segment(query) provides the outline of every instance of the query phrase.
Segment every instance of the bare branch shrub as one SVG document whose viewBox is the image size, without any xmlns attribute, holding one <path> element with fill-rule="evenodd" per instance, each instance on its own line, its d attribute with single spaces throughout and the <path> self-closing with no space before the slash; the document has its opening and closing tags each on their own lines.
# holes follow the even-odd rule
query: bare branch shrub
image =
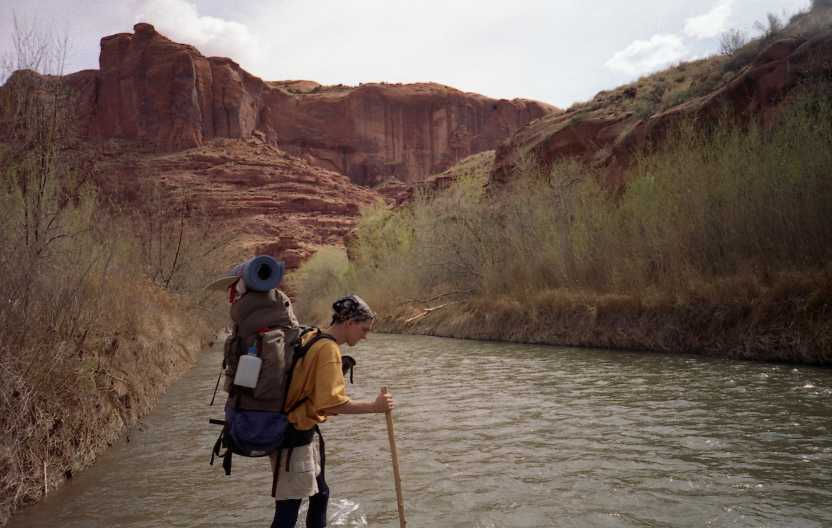
<svg viewBox="0 0 832 528">
<path fill-rule="evenodd" d="M 64 476 L 89 464 L 129 423 L 145 412 L 166 383 L 193 358 L 188 356 L 210 332 L 209 314 L 199 300 L 205 278 L 214 272 L 223 242 L 201 214 L 178 208 L 151 224 L 144 215 L 127 216 L 126 210 L 108 206 L 99 194 L 91 175 L 92 167 L 80 153 L 72 112 L 74 95 L 58 75 L 44 76 L 30 69 L 14 71 L 0 91 L 0 210 L 0 275 L 0 370 L 5 378 L 0 388 L 0 423 L 5 439 L 0 455 L 0 526 L 17 507 L 36 501 L 64 480 Z M 4 57 L 4 68 L 35 68 L 61 74 L 67 39 L 58 39 L 15 18 L 14 57 Z M 157 241 L 151 252 L 158 266 L 149 268 L 141 256 L 144 232 Z"/>
<path fill-rule="evenodd" d="M 136 197 L 125 204 L 110 199 L 106 204 L 106 209 L 117 219 L 117 227 L 125 237 L 135 241 L 136 253 L 133 257 L 142 274 L 158 286 L 176 293 L 195 294 L 202 291 L 205 270 L 234 262 L 234 257 L 228 254 L 229 247 L 236 234 L 222 222 L 213 217 L 204 204 L 192 203 L 171 196 L 151 175 L 141 175 L 128 192 L 121 188 L 110 188 L 111 192 L 117 196 L 132 195 Z"/>
<path fill-rule="evenodd" d="M 778 37 L 782 33 L 785 28 L 785 25 L 782 19 L 773 13 L 767 13 L 765 22 L 759 21 L 755 22 L 754 27 L 761 35 L 762 42 L 768 42 Z"/>
<path fill-rule="evenodd" d="M 744 31 L 734 28 L 720 35 L 720 53 L 727 56 L 732 55 L 748 43 L 748 38 Z"/>
<path fill-rule="evenodd" d="M 70 43 L 67 35 L 55 33 L 45 29 L 36 18 L 21 18 L 13 11 L 12 31 L 11 36 L 11 49 L 0 56 L 0 84 L 4 83 L 13 72 L 20 70 L 29 70 L 48 75 L 62 75 L 68 54 L 70 50 Z"/>
</svg>

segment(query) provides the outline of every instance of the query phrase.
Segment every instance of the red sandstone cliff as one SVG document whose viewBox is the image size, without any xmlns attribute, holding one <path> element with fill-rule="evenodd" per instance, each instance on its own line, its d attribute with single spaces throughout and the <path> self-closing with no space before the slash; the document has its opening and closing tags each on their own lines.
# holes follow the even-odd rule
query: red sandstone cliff
<svg viewBox="0 0 832 528">
<path fill-rule="evenodd" d="M 556 109 L 546 104 L 524 100 L 496 100 L 436 84 L 367 84 L 356 87 L 324 87 L 310 81 L 266 82 L 246 72 L 228 58 L 204 57 L 192 46 L 176 43 L 156 32 L 152 25 L 139 23 L 133 34 L 121 33 L 101 39 L 100 69 L 95 82 L 84 84 L 86 102 L 81 126 L 89 137 L 137 140 L 167 152 L 203 145 L 208 139 L 257 137 L 292 154 L 299 155 L 312 164 L 348 175 L 353 181 L 367 186 L 392 178 L 413 182 L 444 169 L 468 155 L 493 148 L 521 126 Z"/>
<path fill-rule="evenodd" d="M 348 175 L 352 180 L 365 185 L 375 185 L 390 179 L 413 182 L 442 171 L 471 154 L 492 149 L 522 125 L 555 110 L 538 102 L 515 100 L 495 100 L 436 84 L 366 84 L 354 89 L 329 91 L 325 90 L 293 98 L 275 99 L 277 115 L 293 116 L 277 125 L 279 145 L 288 151 L 306 157 L 316 164 Z"/>
<path fill-rule="evenodd" d="M 496 100 L 436 84 L 368 84 L 357 87 L 325 87 L 311 81 L 266 82 L 246 72 L 229 58 L 205 57 L 191 46 L 176 43 L 159 34 L 150 24 L 139 23 L 132 32 L 108 36 L 101 39 L 100 70 L 85 70 L 58 79 L 73 88 L 73 123 L 82 141 L 75 145 L 79 155 L 95 159 L 100 185 L 113 192 L 148 181 L 160 185 L 175 202 L 204 205 L 242 235 L 237 245 L 253 252 L 268 252 L 296 266 L 321 244 L 340 244 L 356 220 L 360 207 L 382 199 L 382 195 L 359 185 L 418 181 L 472 154 L 493 148 L 519 127 L 556 109 L 540 102 Z M 17 72 L 0 91 L 13 89 L 38 90 L 48 78 L 31 72 Z M 0 141 L 4 141 L 3 121 L 11 117 L 0 107 Z"/>
</svg>

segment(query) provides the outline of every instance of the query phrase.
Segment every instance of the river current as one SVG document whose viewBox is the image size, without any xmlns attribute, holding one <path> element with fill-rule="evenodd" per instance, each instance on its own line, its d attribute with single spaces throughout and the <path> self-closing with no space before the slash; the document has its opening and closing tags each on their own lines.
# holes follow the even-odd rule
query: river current
<svg viewBox="0 0 832 528">
<path fill-rule="evenodd" d="M 356 358 L 355 383 L 347 388 L 354 398 L 371 399 L 386 384 L 398 402 L 394 415 L 408 525 L 412 528 L 582 527 L 832 527 L 832 370 L 828 369 L 655 354 L 493 343 L 414 336 L 375 335 L 355 348 L 343 350 Z M 216 348 L 202 355 L 198 364 L 169 390 L 153 413 L 89 468 L 43 501 L 12 518 L 11 527 L 268 527 L 273 515 L 268 464 L 261 459 L 235 457 L 232 476 L 225 476 L 220 465 L 209 466 L 210 449 L 219 431 L 207 421 L 222 414 L 222 401 L 207 407 L 219 371 L 220 351 Z M 384 415 L 332 417 L 322 428 L 327 444 L 327 477 L 331 490 L 329 526 L 399 527 Z"/>
</svg>

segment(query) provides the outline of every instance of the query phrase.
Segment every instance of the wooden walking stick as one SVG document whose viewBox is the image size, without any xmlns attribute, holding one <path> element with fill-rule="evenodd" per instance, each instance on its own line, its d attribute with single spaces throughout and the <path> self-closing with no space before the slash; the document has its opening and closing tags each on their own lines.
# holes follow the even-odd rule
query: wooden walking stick
<svg viewBox="0 0 832 528">
<path fill-rule="evenodd" d="M 386 417 L 388 437 L 390 446 L 394 475 L 398 512 L 400 524 L 400 528 L 406 528 L 406 522 L 404 508 L 404 502 L 402 493 L 400 471 L 398 457 L 398 453 L 395 440 L 392 412 L 389 410 L 385 412 Z M 388 394 L 388 387 L 381 387 L 382 394 Z"/>
</svg>

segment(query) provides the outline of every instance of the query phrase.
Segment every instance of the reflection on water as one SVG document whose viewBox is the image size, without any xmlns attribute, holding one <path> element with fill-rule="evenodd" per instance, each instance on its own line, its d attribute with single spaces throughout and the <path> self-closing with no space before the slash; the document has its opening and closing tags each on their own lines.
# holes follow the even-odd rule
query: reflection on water
<svg viewBox="0 0 832 528">
<path fill-rule="evenodd" d="M 411 336 L 378 336 L 349 352 L 358 360 L 352 396 L 370 400 L 381 385 L 389 385 L 400 404 L 395 413 L 408 525 L 415 527 L 520 527 L 719 526 L 832 527 L 832 370 L 674 356 L 490 343 Z M 131 442 L 119 445 L 48 500 L 14 517 L 12 527 L 147 527 L 268 526 L 273 515 L 268 467 L 260 460 L 235 457 L 233 475 L 225 477 L 220 467 L 208 465 L 209 450 L 218 432 L 206 419 L 220 415 L 220 407 L 207 408 L 219 366 L 219 351 L 212 351 L 166 395 L 159 408 L 131 433 Z M 398 527 L 395 495 L 384 417 L 338 416 L 322 428 L 327 439 L 327 474 L 331 489 L 330 526 Z"/>
</svg>

